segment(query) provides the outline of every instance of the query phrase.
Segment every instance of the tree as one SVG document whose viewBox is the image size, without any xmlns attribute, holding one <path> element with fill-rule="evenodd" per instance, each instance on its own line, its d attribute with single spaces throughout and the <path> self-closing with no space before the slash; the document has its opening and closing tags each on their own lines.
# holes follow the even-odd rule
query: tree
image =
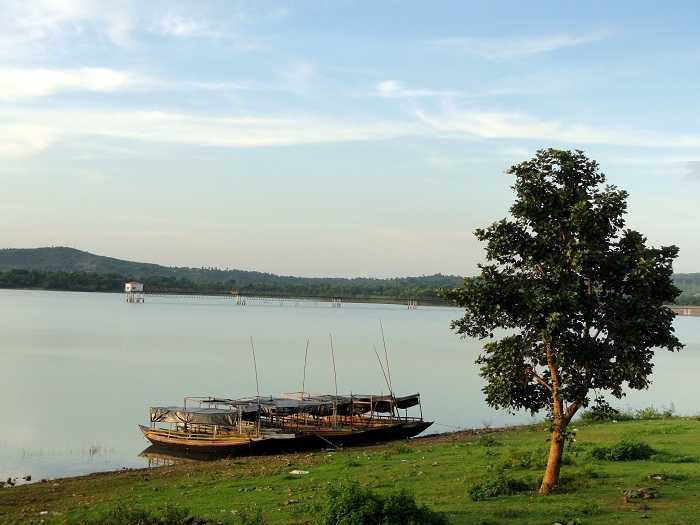
<svg viewBox="0 0 700 525">
<path fill-rule="evenodd" d="M 625 228 L 626 192 L 608 184 L 596 161 L 587 158 L 582 151 L 539 150 L 534 158 L 511 167 L 507 173 L 515 177 L 516 200 L 510 209 L 510 216 L 474 233 L 486 246 L 487 264 L 480 265 L 480 276 L 465 279 L 463 286 L 442 292 L 445 297 L 466 309 L 464 317 L 452 322 L 452 328 L 462 335 L 487 340 L 477 361 L 485 384 L 483 391 L 490 407 L 537 412 L 546 410 L 551 420 L 550 449 L 540 493 L 548 494 L 558 483 L 568 424 L 580 408 L 588 404 L 591 391 L 608 392 L 621 399 L 624 387 L 643 389 L 649 387 L 654 349 L 680 350 L 683 346 L 675 336 L 672 324 L 675 314 L 666 306 L 680 294 L 672 281 L 672 263 L 679 251 L 675 246 L 651 248 L 640 233 Z"/>
</svg>

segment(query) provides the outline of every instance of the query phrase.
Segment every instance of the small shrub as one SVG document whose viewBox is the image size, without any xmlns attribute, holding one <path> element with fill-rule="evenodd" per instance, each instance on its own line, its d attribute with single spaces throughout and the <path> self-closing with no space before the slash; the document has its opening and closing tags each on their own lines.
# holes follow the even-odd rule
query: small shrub
<svg viewBox="0 0 700 525">
<path fill-rule="evenodd" d="M 596 470 L 588 464 L 580 472 L 580 476 L 590 479 L 599 479 L 608 477 L 607 473 Z"/>
<path fill-rule="evenodd" d="M 264 518 L 261 510 L 257 508 L 252 508 L 248 509 L 245 509 L 238 514 L 238 518 L 240 525 L 265 525 L 268 523 Z"/>
<path fill-rule="evenodd" d="M 532 488 L 531 484 L 519 479 L 515 479 L 507 476 L 502 472 L 494 477 L 482 480 L 472 485 L 469 490 L 469 494 L 472 500 L 477 501 L 481 501 L 490 498 L 506 495 L 510 495 L 531 490 Z"/>
<path fill-rule="evenodd" d="M 602 397 L 597 397 L 590 409 L 583 412 L 580 417 L 583 422 L 591 423 L 626 420 L 633 419 L 631 414 L 624 413 L 613 407 Z"/>
<path fill-rule="evenodd" d="M 591 486 L 591 478 L 581 474 L 582 473 L 567 473 L 569 472 L 561 474 L 559 482 L 559 489 L 565 491 L 573 491 L 583 489 Z"/>
<path fill-rule="evenodd" d="M 509 449 L 503 453 L 501 462 L 497 466 L 503 470 L 528 469 L 542 469 L 546 466 L 548 457 L 548 449 L 525 450 Z M 575 461 L 570 453 L 565 452 L 562 458 L 562 465 L 574 465 Z M 496 455 L 494 451 L 488 452 L 492 449 L 487 449 L 487 455 Z"/>
<path fill-rule="evenodd" d="M 643 442 L 624 440 L 614 445 L 597 447 L 591 450 L 591 456 L 596 459 L 600 460 L 615 461 L 622 461 L 645 460 L 651 458 L 654 454 L 654 449 L 647 444 Z"/>
<path fill-rule="evenodd" d="M 643 420 L 654 420 L 671 418 L 676 410 L 672 403 L 668 408 L 657 409 L 654 405 L 633 411 L 621 411 L 611 406 L 602 398 L 596 398 L 591 408 L 583 412 L 580 417 L 582 422 L 593 423 L 616 421 Z"/>
<path fill-rule="evenodd" d="M 447 525 L 446 518 L 424 506 L 417 505 L 414 498 L 404 490 L 385 496 L 379 495 L 354 483 L 331 487 L 328 492 L 327 503 L 320 516 L 319 525 Z"/>
<path fill-rule="evenodd" d="M 695 463 L 698 461 L 696 457 L 692 456 L 684 455 L 677 455 L 665 453 L 658 453 L 653 456 L 652 459 L 657 462 L 666 463 L 682 464 L 683 463 Z"/>
<path fill-rule="evenodd" d="M 166 507 L 162 513 L 153 512 L 142 509 L 128 508 L 122 506 L 118 506 L 113 509 L 93 519 L 67 522 L 76 525 L 213 525 L 215 521 L 192 516 L 189 510 L 176 507 Z M 264 525 L 264 522 L 250 522 L 242 525 Z"/>
<path fill-rule="evenodd" d="M 664 419 L 672 417 L 675 410 L 674 406 L 670 405 L 667 409 L 656 409 L 653 405 L 642 409 L 636 410 L 634 414 L 634 418 L 638 420 L 653 420 Z"/>
<path fill-rule="evenodd" d="M 527 451 L 508 449 L 503 455 L 500 465 L 501 469 L 521 469 L 542 468 L 546 466 L 547 458 L 547 450 L 531 450 Z"/>
<path fill-rule="evenodd" d="M 479 438 L 476 442 L 478 445 L 489 448 L 489 447 L 500 446 L 503 444 L 497 440 L 490 434 L 485 434 Z"/>
<path fill-rule="evenodd" d="M 414 449 L 406 445 L 401 443 L 402 444 L 397 444 L 391 447 L 391 451 L 396 454 L 410 454 L 414 452 Z"/>
<path fill-rule="evenodd" d="M 644 481 L 648 480 L 661 481 L 667 481 L 671 480 L 676 481 L 684 481 L 689 479 L 689 475 L 681 473 L 657 472 L 657 473 L 650 474 L 643 479 Z"/>
<path fill-rule="evenodd" d="M 399 443 L 385 449 L 383 453 L 383 458 L 387 459 L 394 455 L 399 455 L 412 454 L 416 451 L 414 449 L 402 443 Z"/>
<path fill-rule="evenodd" d="M 352 457 L 348 457 L 345 463 L 346 468 L 357 467 L 361 466 L 361 465 L 360 461 L 356 458 Z"/>
</svg>

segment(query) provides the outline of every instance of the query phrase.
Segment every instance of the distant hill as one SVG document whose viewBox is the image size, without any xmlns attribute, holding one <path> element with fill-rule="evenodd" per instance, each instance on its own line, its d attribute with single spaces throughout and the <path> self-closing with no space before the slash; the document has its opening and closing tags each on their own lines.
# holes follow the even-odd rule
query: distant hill
<svg viewBox="0 0 700 525">
<path fill-rule="evenodd" d="M 445 287 L 453 287 L 462 282 L 462 277 L 451 275 L 436 275 L 382 279 L 366 278 L 315 278 L 284 276 L 262 272 L 208 268 L 169 267 L 156 264 L 130 261 L 97 255 L 68 247 L 44 247 L 25 249 L 0 249 L 0 272 L 15 271 L 4 282 L 0 277 L 0 287 L 13 287 L 12 283 L 25 283 L 20 287 L 62 289 L 70 289 L 70 281 L 77 278 L 66 274 L 90 273 L 96 276 L 93 280 L 101 283 L 94 285 L 100 290 L 116 288 L 116 283 L 128 279 L 137 279 L 145 282 L 149 289 L 216 290 L 236 289 L 252 293 L 263 293 L 283 295 L 360 297 L 375 298 L 385 297 L 438 299 L 435 289 Z M 35 272 L 31 274 L 19 274 L 17 270 Z M 83 286 L 91 286 L 87 280 Z"/>
<path fill-rule="evenodd" d="M 676 302 L 679 304 L 696 305 L 700 305 L 700 273 L 681 273 L 673 275 L 674 283 L 675 285 L 683 291 Z"/>
<path fill-rule="evenodd" d="M 314 278 L 287 276 L 251 271 L 210 268 L 170 267 L 156 264 L 130 261 L 98 255 L 68 247 L 45 247 L 25 249 L 0 249 L 0 288 L 28 288 L 68 290 L 120 291 L 125 280 L 136 279 L 145 282 L 147 289 L 152 291 L 227 292 L 233 289 L 243 292 L 281 296 L 339 297 L 377 299 L 400 299 L 413 298 L 433 302 L 442 302 L 435 290 L 458 286 L 463 280 L 461 276 L 439 274 L 423 276 L 381 279 L 367 278 Z M 674 282 L 682 291 L 677 304 L 700 304 L 700 273 L 674 274 Z"/>
</svg>

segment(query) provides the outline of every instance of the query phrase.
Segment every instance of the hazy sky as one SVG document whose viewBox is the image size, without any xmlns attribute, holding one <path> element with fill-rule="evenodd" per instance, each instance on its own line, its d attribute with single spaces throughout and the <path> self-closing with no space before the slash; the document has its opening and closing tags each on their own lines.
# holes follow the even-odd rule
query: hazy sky
<svg viewBox="0 0 700 525">
<path fill-rule="evenodd" d="M 543 147 L 580 148 L 599 160 L 610 181 L 630 191 L 629 225 L 643 231 L 654 244 L 678 244 L 682 250 L 676 271 L 700 271 L 699 213 L 700 191 L 700 9 L 695 2 L 443 2 L 369 1 L 219 2 L 43 0 L 2 1 L 0 32 L 0 247 L 67 245 L 111 256 L 176 265 L 211 265 L 303 275 L 403 275 L 441 272 L 472 274 L 483 253 L 471 231 L 505 215 L 513 197 L 504 170 Z"/>
</svg>

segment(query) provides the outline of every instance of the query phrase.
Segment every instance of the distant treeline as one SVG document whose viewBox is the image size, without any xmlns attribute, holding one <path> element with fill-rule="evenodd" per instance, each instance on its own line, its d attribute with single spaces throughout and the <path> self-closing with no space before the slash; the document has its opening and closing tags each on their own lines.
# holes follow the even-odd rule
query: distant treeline
<svg viewBox="0 0 700 525">
<path fill-rule="evenodd" d="M 683 291 L 676 301 L 677 304 L 684 305 L 700 305 L 700 273 L 690 273 L 686 274 L 674 274 L 674 284 Z"/>
<path fill-rule="evenodd" d="M 165 266 L 106 257 L 67 247 L 45 247 L 25 249 L 0 249 L 0 288 L 28 288 L 53 290 L 118 292 L 123 290 L 124 282 L 132 278 L 145 283 L 147 292 L 214 293 L 228 293 L 234 289 L 243 294 L 283 297 L 339 297 L 372 300 L 395 300 L 416 299 L 423 302 L 444 303 L 435 290 L 459 286 L 464 278 L 454 275 L 435 275 L 381 279 L 372 278 L 310 277 L 288 276 L 256 271 L 207 267 L 198 268 Z M 683 291 L 676 303 L 683 305 L 700 305 L 700 273 L 674 275 L 674 283 Z"/>
<path fill-rule="evenodd" d="M 185 278 L 166 276 L 149 276 L 139 280 L 143 282 L 147 293 L 179 293 L 224 294 L 234 292 L 250 295 L 297 297 L 338 297 L 370 300 L 395 299 L 415 299 L 438 304 L 445 303 L 437 294 L 438 288 L 455 286 L 462 280 L 449 276 L 439 276 L 434 276 L 388 279 L 339 279 L 337 283 L 319 279 L 324 282 L 289 283 L 271 282 L 248 283 L 240 288 L 233 279 L 217 283 L 211 281 L 198 283 Z M 25 289 L 36 289 L 66 291 L 119 292 L 123 291 L 125 282 L 136 277 L 111 273 L 49 271 L 17 269 L 0 271 L 0 288 Z"/>
</svg>

